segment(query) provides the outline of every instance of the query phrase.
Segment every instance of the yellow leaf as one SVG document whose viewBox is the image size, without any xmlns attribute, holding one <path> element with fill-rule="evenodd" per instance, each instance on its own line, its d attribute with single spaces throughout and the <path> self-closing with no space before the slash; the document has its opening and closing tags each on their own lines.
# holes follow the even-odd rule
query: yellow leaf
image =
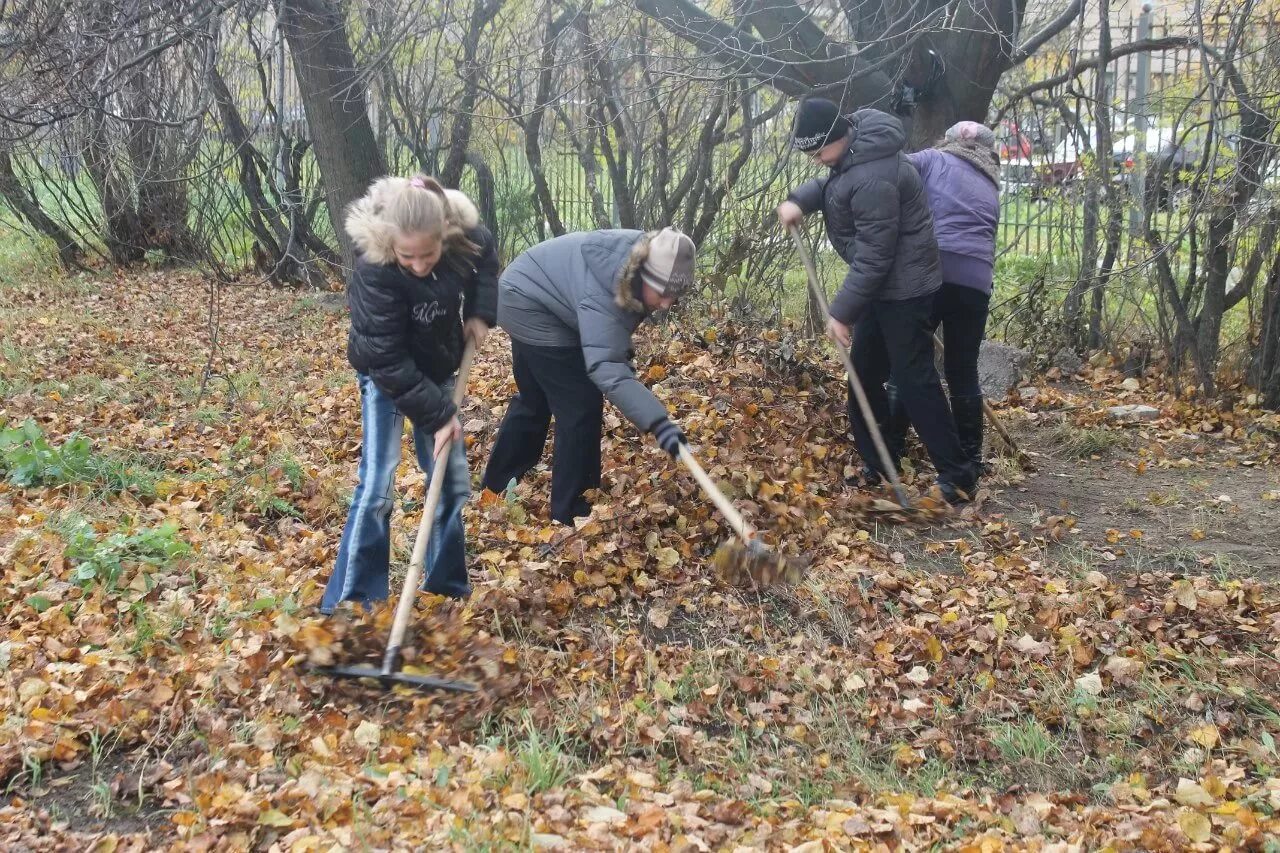
<svg viewBox="0 0 1280 853">
<path fill-rule="evenodd" d="M 769 482 L 762 482 L 759 487 L 758 492 L 758 497 L 765 499 L 770 499 L 782 493 L 783 489 L 781 487 Z"/>
<path fill-rule="evenodd" d="M 666 378 L 668 374 L 665 366 L 659 365 L 652 365 L 647 372 L 646 377 L 649 381 L 660 381 Z"/>
<path fill-rule="evenodd" d="M 657 550 L 655 556 L 660 567 L 666 569 L 672 568 L 680 562 L 680 554 L 673 548 L 668 546 Z"/>
<path fill-rule="evenodd" d="M 258 818 L 258 824 L 276 827 L 288 827 L 293 825 L 294 820 L 277 809 L 270 809 L 261 813 Z"/>
<path fill-rule="evenodd" d="M 1203 541 L 1206 537 L 1205 532 L 1199 528 L 1195 528 L 1190 533 L 1190 538 L 1195 541 Z"/>
<path fill-rule="evenodd" d="M 1187 806 L 1207 806 L 1213 804 L 1213 798 L 1200 784 L 1185 778 L 1180 778 L 1173 798 L 1181 804 Z"/>
<path fill-rule="evenodd" d="M 360 723 L 354 734 L 354 738 L 357 744 L 366 748 L 372 749 L 378 746 L 381 738 L 381 728 L 378 724 L 365 720 Z"/>
<path fill-rule="evenodd" d="M 1188 610 L 1193 611 L 1197 610 L 1197 598 L 1195 589 L 1191 581 L 1187 580 L 1180 580 L 1174 583 L 1173 587 L 1175 595 L 1175 599 L 1179 605 Z"/>
<path fill-rule="evenodd" d="M 901 767 L 910 767 L 921 762 L 921 758 L 909 745 L 901 744 L 894 750 L 893 759 L 896 764 Z"/>
<path fill-rule="evenodd" d="M 993 619 L 993 626 L 998 636 L 1003 638 L 1008 628 L 1008 621 L 1007 616 L 1003 613 L 996 613 Z"/>
<path fill-rule="evenodd" d="M 1188 736 L 1190 740 L 1203 746 L 1207 749 L 1211 749 L 1215 747 L 1219 740 L 1219 731 L 1215 724 L 1208 723 L 1194 728 L 1189 732 Z"/>
<path fill-rule="evenodd" d="M 1178 823 L 1184 833 L 1192 842 L 1201 843 L 1208 841 L 1211 837 L 1212 831 L 1209 819 L 1203 814 L 1190 810 L 1185 809 L 1178 812 Z"/>
</svg>

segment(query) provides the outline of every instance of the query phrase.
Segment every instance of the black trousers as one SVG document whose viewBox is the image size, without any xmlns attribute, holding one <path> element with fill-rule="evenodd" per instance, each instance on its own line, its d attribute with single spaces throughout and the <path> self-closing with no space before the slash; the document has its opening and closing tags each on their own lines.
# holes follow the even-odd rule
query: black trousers
<svg viewBox="0 0 1280 853">
<path fill-rule="evenodd" d="M 518 392 L 510 401 L 481 481 L 484 488 L 501 494 L 513 480 L 518 481 L 541 460 L 551 419 L 556 423 L 552 465 L 551 518 L 571 525 L 575 517 L 590 514 L 591 506 L 582 493 L 600 486 L 603 396 L 588 375 L 581 347 L 536 347 L 512 339 L 513 372 Z"/>
<path fill-rule="evenodd" d="M 967 491 L 973 486 L 977 475 L 961 448 L 954 420 L 934 362 L 933 325 L 934 293 L 908 300 L 871 302 L 853 330 L 852 361 L 865 390 L 877 424 L 886 424 L 888 417 L 888 401 L 884 383 L 892 379 L 909 418 L 938 472 L 939 481 Z M 865 464 L 883 474 L 882 464 L 855 398 L 850 391 L 848 414 L 856 446 Z"/>
<path fill-rule="evenodd" d="M 984 338 L 989 309 L 990 296 L 974 288 L 961 285 L 944 283 L 935 297 L 932 319 L 933 327 L 942 326 L 944 344 L 944 372 L 949 392 L 952 397 L 977 397 L 982 395 L 977 364 L 981 343 Z"/>
</svg>

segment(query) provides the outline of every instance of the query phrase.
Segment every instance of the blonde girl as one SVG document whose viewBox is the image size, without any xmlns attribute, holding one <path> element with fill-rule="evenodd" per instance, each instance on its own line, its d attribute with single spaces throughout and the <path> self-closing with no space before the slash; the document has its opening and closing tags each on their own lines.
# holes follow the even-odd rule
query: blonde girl
<svg viewBox="0 0 1280 853">
<path fill-rule="evenodd" d="M 368 605 L 387 598 L 390 542 L 389 527 L 395 472 L 399 462 L 404 416 L 411 420 L 417 459 L 428 478 L 436 464 L 448 465 L 426 560 L 424 589 L 459 599 L 469 594 L 462 509 L 471 491 L 461 425 L 450 396 L 466 337 L 480 344 L 496 320 L 498 260 L 493 235 L 481 224 L 474 204 L 461 192 L 444 189 L 433 177 L 382 177 L 350 208 L 345 225 L 358 253 L 347 291 L 351 318 L 347 358 L 356 371 L 362 403 L 362 447 L 356 488 L 333 571 L 320 604 L 321 613 L 329 614 L 344 600 Z M 447 459 L 438 459 L 442 444 L 454 438 Z"/>
</svg>

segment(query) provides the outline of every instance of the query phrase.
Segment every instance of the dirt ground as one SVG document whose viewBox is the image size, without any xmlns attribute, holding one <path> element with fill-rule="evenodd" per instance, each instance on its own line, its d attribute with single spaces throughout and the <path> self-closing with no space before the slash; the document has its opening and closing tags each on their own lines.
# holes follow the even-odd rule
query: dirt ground
<svg viewBox="0 0 1280 853">
<path fill-rule="evenodd" d="M 1056 516 L 1071 524 L 1069 535 L 1051 544 L 1059 558 L 1069 556 L 1082 571 L 1097 569 L 1111 574 L 1161 570 L 1192 574 L 1209 573 L 1274 580 L 1280 576 L 1280 466 L 1247 452 L 1241 445 L 1216 434 L 1201 434 L 1167 428 L 1167 424 L 1100 424 L 1083 437 L 1101 446 L 1095 448 L 1080 440 L 1081 429 L 1072 425 L 1072 412 L 1043 411 L 1001 410 L 1012 435 L 1035 465 L 1035 471 L 1020 471 L 1010 458 L 999 459 L 1000 439 L 988 434 L 988 457 L 996 456 L 993 475 L 984 481 L 986 492 L 978 514 L 985 520 L 1005 522 L 1029 538 Z M 921 531 L 887 530 L 882 542 L 916 556 L 926 556 L 925 545 L 961 536 L 955 529 L 937 528 Z M 959 568 L 958 556 L 948 552 L 931 554 L 946 569 Z"/>
</svg>

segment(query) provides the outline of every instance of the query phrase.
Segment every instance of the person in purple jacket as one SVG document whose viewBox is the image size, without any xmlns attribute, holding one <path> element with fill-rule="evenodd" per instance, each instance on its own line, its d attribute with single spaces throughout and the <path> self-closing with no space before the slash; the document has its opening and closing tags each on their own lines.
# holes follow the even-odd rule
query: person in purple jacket
<svg viewBox="0 0 1280 853">
<path fill-rule="evenodd" d="M 996 232 L 999 212 L 999 163 L 993 130 L 979 123 L 964 120 L 952 126 L 937 146 L 907 156 L 921 176 L 932 215 L 944 283 L 936 293 L 932 321 L 942 327 L 945 347 L 944 372 L 961 448 L 979 473 L 983 471 L 983 398 L 976 361 L 984 335 L 993 283 Z M 905 408 L 891 383 L 887 388 L 890 406 L 885 440 L 895 459 L 900 458 L 909 422 Z"/>
</svg>

